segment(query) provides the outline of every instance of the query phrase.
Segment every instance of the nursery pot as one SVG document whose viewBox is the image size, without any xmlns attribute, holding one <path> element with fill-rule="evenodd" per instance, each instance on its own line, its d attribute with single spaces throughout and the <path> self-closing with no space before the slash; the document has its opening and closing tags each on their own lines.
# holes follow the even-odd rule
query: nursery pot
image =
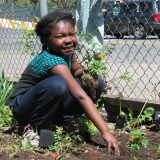
<svg viewBox="0 0 160 160">
<path fill-rule="evenodd" d="M 115 128 L 120 129 L 124 128 L 124 127 L 126 123 L 126 115 L 123 115 L 119 114 L 117 118 L 116 124 Z"/>
</svg>

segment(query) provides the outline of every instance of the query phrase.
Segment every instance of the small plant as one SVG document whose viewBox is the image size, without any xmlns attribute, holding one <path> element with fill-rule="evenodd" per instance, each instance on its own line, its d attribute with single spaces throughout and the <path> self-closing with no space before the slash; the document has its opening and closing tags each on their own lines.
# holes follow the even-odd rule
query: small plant
<svg viewBox="0 0 160 160">
<path fill-rule="evenodd" d="M 137 122 L 138 124 L 142 124 L 140 123 L 147 121 L 151 122 L 153 119 L 153 117 L 152 117 L 154 113 L 154 109 L 155 108 L 149 107 L 144 110 L 143 114 L 141 114 Z"/>
<path fill-rule="evenodd" d="M 138 160 L 140 159 L 134 156 L 130 158 L 132 159 L 130 160 Z"/>
<path fill-rule="evenodd" d="M 27 138 L 25 138 L 22 140 L 21 149 L 22 150 L 26 151 L 27 150 L 31 150 L 33 153 L 37 147 L 33 145 L 30 143 L 29 142 Z"/>
<path fill-rule="evenodd" d="M 87 52 L 82 58 L 81 64 L 85 69 L 86 67 L 88 72 L 84 75 L 83 79 L 85 76 L 90 77 L 94 77 L 95 74 L 97 74 L 101 76 L 102 77 L 104 77 L 107 71 L 106 65 L 105 65 L 104 61 L 105 61 L 107 56 L 110 55 L 114 48 L 113 46 L 111 47 L 107 47 L 103 45 L 99 45 L 93 42 L 95 41 L 91 40 L 93 39 L 93 35 L 89 34 L 83 34 L 79 35 L 80 40 L 85 43 L 83 47 L 85 48 L 86 47 L 85 44 L 88 46 L 90 51 L 89 52 L 87 48 L 86 50 Z"/>
<path fill-rule="evenodd" d="M 54 134 L 54 144 L 49 147 L 49 150 L 59 155 L 57 159 L 62 159 L 62 157 L 67 155 L 68 157 L 71 152 L 76 152 L 78 151 L 77 147 L 74 146 L 75 142 L 80 141 L 80 139 L 79 135 L 74 135 L 73 133 L 73 135 L 66 133 L 63 129 L 63 127 L 56 127 L 56 130 Z"/>
<path fill-rule="evenodd" d="M 102 77 L 104 77 L 104 76 L 106 72 L 106 67 L 104 63 L 100 60 L 92 60 L 88 65 L 87 69 L 85 70 L 87 70 L 86 74 L 83 75 L 82 78 L 83 79 L 87 77 L 88 78 L 92 78 L 93 80 L 95 76 L 98 75 Z"/>
<path fill-rule="evenodd" d="M 159 145 L 155 147 L 154 146 L 154 151 L 159 154 L 160 154 L 160 145 Z"/>
<path fill-rule="evenodd" d="M 128 146 L 131 151 L 137 151 L 141 149 L 143 147 L 148 147 L 146 146 L 150 143 L 149 142 L 147 139 L 142 133 L 139 129 L 134 129 L 131 133 L 131 135 L 129 139 L 129 143 Z"/>
<path fill-rule="evenodd" d="M 86 50 L 86 51 L 85 55 L 82 56 L 82 60 L 80 61 L 81 65 L 84 69 L 84 73 L 81 77 L 80 82 L 81 80 L 81 86 L 92 100 L 94 102 L 96 102 L 97 101 L 96 94 L 98 87 L 99 80 L 98 79 L 99 75 L 102 79 L 106 77 L 105 76 L 107 72 L 107 68 L 105 63 L 106 57 L 113 51 L 110 48 L 103 45 L 99 45 L 94 43 L 93 39 L 93 35 L 89 34 L 83 34 L 79 35 L 80 41 L 82 41 L 82 46 L 78 46 L 80 51 L 79 51 L 80 53 L 82 48 Z M 88 46 L 90 48 L 85 48 Z M 84 45 L 83 43 L 84 41 Z"/>
<path fill-rule="evenodd" d="M 18 29 L 20 29 L 23 34 L 22 38 L 19 40 L 19 43 L 25 46 L 21 49 L 22 53 L 23 53 L 27 54 L 26 53 L 31 55 L 34 56 L 37 54 L 34 52 L 35 44 L 36 40 L 35 42 L 36 37 L 35 30 L 33 29 L 27 29 L 21 25 L 19 24 L 17 24 Z M 34 17 L 34 20 L 32 22 L 33 27 L 35 27 L 36 23 L 40 20 L 39 19 L 38 17 Z"/>
<path fill-rule="evenodd" d="M 98 130 L 92 122 L 92 121 L 88 119 L 85 115 L 82 116 L 77 119 L 77 128 L 78 128 L 80 133 L 82 133 L 82 134 L 87 132 L 88 133 L 92 135 L 95 135 L 98 131 Z"/>
<path fill-rule="evenodd" d="M 145 109 L 141 114 L 134 118 L 133 111 L 133 109 L 131 108 L 127 109 L 129 110 L 128 116 L 127 114 L 123 112 L 123 114 L 125 117 L 125 122 L 126 122 L 124 126 L 124 130 L 131 131 L 132 129 L 133 128 L 134 128 L 140 125 L 144 122 L 152 122 L 153 120 L 154 108 L 150 107 L 149 107 Z"/>
<path fill-rule="evenodd" d="M 5 78 L 4 74 L 2 71 L 2 76 L 0 78 L 0 125 L 3 126 L 7 126 L 11 124 L 12 116 L 12 114 L 10 109 L 7 105 L 6 107 L 6 101 L 8 98 L 8 97 L 10 94 L 13 88 L 13 86 L 12 82 L 9 82 L 7 78 Z"/>
</svg>

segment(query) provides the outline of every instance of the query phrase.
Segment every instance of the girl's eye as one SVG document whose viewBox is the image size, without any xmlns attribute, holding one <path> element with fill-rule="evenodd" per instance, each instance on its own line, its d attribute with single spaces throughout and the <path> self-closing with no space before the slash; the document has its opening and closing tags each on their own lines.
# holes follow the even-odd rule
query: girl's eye
<svg viewBox="0 0 160 160">
<path fill-rule="evenodd" d="M 74 33 L 70 35 L 70 36 L 74 37 L 78 34 Z"/>
<path fill-rule="evenodd" d="M 54 38 L 61 39 L 62 39 L 66 37 L 76 37 L 76 33 L 72 33 L 67 36 L 68 35 L 58 35 Z"/>
<path fill-rule="evenodd" d="M 65 36 L 60 35 L 55 38 L 61 39 Z"/>
</svg>

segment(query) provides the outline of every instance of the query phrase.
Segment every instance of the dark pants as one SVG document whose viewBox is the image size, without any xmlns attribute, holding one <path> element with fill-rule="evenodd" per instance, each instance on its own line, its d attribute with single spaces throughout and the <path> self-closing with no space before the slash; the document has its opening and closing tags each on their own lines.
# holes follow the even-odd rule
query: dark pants
<svg viewBox="0 0 160 160">
<path fill-rule="evenodd" d="M 68 119 L 69 120 L 70 118 L 79 114 L 84 114 L 83 109 L 78 101 L 73 97 L 72 96 L 69 90 L 66 82 L 62 77 L 58 76 L 52 76 L 48 78 L 44 80 L 43 80 L 36 85 L 34 86 L 28 91 L 25 94 L 17 96 L 16 103 L 14 107 L 13 108 L 13 112 L 15 117 L 19 123 L 20 125 L 24 125 L 30 123 L 32 126 L 38 128 L 36 129 L 41 129 L 49 127 L 50 125 L 60 123 Z M 99 78 L 100 83 L 99 87 L 99 91 L 97 93 L 97 97 L 98 99 L 104 87 L 104 82 Z"/>
</svg>

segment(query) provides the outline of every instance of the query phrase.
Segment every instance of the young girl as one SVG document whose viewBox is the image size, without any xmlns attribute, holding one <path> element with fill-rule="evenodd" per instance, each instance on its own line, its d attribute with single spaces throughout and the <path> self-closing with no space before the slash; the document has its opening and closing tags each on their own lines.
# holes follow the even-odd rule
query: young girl
<svg viewBox="0 0 160 160">
<path fill-rule="evenodd" d="M 17 85 L 15 90 L 9 99 L 9 104 L 13 109 L 13 113 L 20 126 L 23 126 L 24 130 L 23 133 L 23 137 L 27 137 L 32 144 L 38 145 L 39 141 L 39 136 L 37 131 L 48 127 L 53 124 L 58 124 L 56 123 L 63 122 L 64 115 L 71 115 L 82 114 L 85 110 L 85 112 L 95 125 L 101 132 L 104 139 L 108 145 L 109 149 L 113 148 L 118 156 L 120 154 L 118 144 L 115 138 L 108 128 L 92 101 L 78 83 L 73 75 L 78 75 L 82 74 L 83 70 L 78 63 L 75 56 L 74 52 L 77 42 L 76 34 L 75 29 L 75 18 L 70 14 L 61 10 L 55 10 L 42 18 L 37 24 L 36 29 L 36 33 L 40 38 L 42 45 L 42 52 L 33 59 L 28 65 L 22 75 Z"/>
</svg>

